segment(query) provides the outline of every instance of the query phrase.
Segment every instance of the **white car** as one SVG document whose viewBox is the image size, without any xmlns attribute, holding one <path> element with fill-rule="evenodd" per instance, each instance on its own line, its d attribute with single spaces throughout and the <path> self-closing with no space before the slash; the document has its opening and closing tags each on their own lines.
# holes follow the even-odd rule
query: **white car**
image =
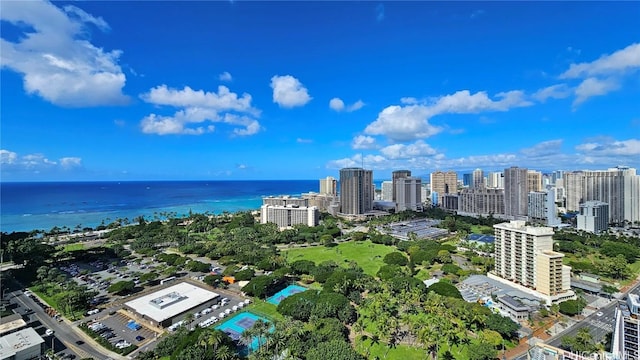
<svg viewBox="0 0 640 360">
<path fill-rule="evenodd" d="M 45 334 L 45 335 L 49 336 L 54 334 L 54 331 L 50 329 L 46 329 Z"/>
<path fill-rule="evenodd" d="M 595 314 L 599 317 L 603 315 L 603 312 L 598 312 Z"/>
</svg>

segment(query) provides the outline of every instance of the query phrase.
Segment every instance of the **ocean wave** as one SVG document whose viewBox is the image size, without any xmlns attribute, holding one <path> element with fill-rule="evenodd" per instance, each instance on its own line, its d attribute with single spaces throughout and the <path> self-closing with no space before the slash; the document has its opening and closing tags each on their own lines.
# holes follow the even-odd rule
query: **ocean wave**
<svg viewBox="0 0 640 360">
<path fill-rule="evenodd" d="M 31 216 L 34 214 L 28 213 L 24 214 L 21 215 L 24 217 Z"/>
</svg>

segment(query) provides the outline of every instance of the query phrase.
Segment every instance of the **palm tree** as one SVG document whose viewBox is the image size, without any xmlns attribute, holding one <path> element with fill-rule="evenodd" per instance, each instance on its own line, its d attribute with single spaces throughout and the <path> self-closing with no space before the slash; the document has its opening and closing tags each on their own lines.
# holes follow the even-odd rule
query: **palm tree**
<svg viewBox="0 0 640 360">
<path fill-rule="evenodd" d="M 220 346 L 214 354 L 214 358 L 217 360 L 230 360 L 234 358 L 235 356 L 234 352 L 226 345 L 222 345 L 224 346 Z"/>
<path fill-rule="evenodd" d="M 255 335 L 254 331 L 254 327 L 251 328 L 247 329 L 245 329 L 242 333 L 240 339 L 243 344 L 248 347 L 249 355 L 251 352 L 251 347 L 254 335 Z"/>
</svg>

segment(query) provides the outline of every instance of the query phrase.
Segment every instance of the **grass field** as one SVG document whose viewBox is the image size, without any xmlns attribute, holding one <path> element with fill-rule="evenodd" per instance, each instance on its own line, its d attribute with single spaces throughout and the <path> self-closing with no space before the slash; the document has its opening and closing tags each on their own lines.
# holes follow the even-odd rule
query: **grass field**
<svg viewBox="0 0 640 360">
<path fill-rule="evenodd" d="M 321 246 L 283 250 L 283 253 L 289 263 L 299 260 L 310 260 L 318 264 L 329 260 L 334 261 L 339 264 L 345 266 L 351 261 L 355 261 L 368 275 L 375 275 L 383 264 L 383 259 L 385 255 L 393 251 L 397 251 L 395 247 L 378 244 L 374 244 L 370 241 L 364 241 L 362 242 L 346 242 L 330 248 Z"/>
<path fill-rule="evenodd" d="M 277 312 L 277 306 L 262 300 L 254 300 L 255 302 L 245 308 L 250 312 L 254 312 L 255 314 L 263 316 L 271 320 L 281 320 L 285 317 Z"/>
<path fill-rule="evenodd" d="M 376 359 L 374 358 L 382 359 L 396 360 L 417 359 L 425 359 L 425 350 L 416 347 L 412 347 L 405 345 L 399 345 L 389 349 L 386 344 L 381 342 L 372 344 L 371 340 L 364 340 L 358 339 L 356 342 L 356 350 L 364 355 L 368 352 L 368 359 Z"/>
<path fill-rule="evenodd" d="M 72 244 L 66 244 L 62 249 L 63 252 L 70 252 L 82 250 L 84 249 L 84 244 L 80 243 L 74 243 Z"/>
<path fill-rule="evenodd" d="M 493 234 L 494 232 L 493 228 L 489 226 L 477 225 L 472 225 L 471 228 L 471 233 L 480 234 Z"/>
</svg>

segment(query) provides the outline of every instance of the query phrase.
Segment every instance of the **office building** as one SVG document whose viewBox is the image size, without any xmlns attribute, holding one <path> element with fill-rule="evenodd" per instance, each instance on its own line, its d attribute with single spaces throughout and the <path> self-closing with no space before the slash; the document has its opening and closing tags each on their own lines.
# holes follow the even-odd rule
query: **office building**
<svg viewBox="0 0 640 360">
<path fill-rule="evenodd" d="M 397 184 L 400 180 L 404 178 L 411 177 L 411 171 L 407 170 L 397 170 L 392 172 L 392 179 L 393 185 L 392 183 L 393 188 L 392 193 L 392 201 L 397 202 L 397 193 L 396 188 Z"/>
<path fill-rule="evenodd" d="M 562 264 L 563 253 L 553 252 L 553 229 L 549 227 L 537 227 L 527 226 L 525 221 L 518 220 L 494 225 L 495 235 L 495 270 L 488 276 L 517 286 L 520 290 L 529 292 L 544 299 L 548 305 L 575 298 L 575 294 L 570 288 L 570 267 Z"/>
<path fill-rule="evenodd" d="M 319 210 L 316 206 L 304 207 L 300 207 L 296 205 L 289 205 L 285 206 L 275 205 L 263 205 L 261 208 L 261 223 L 275 223 L 280 229 L 293 227 L 294 225 L 303 224 L 311 227 L 319 225 Z"/>
<path fill-rule="evenodd" d="M 587 201 L 587 202 L 580 204 L 580 211 L 577 217 L 577 229 L 597 234 L 608 230 L 609 208 L 608 204 L 600 201 Z"/>
<path fill-rule="evenodd" d="M 488 188 L 480 187 L 482 188 L 477 188 L 463 189 L 458 195 L 459 206 L 458 211 L 462 213 L 473 215 L 474 214 L 486 216 L 490 214 L 504 214 L 504 189 Z"/>
<path fill-rule="evenodd" d="M 23 360 L 39 358 L 44 352 L 44 340 L 33 328 L 29 327 L 0 337 L 0 359 L 15 360 Z"/>
<path fill-rule="evenodd" d="M 263 198 L 263 205 L 282 206 L 294 205 L 302 207 L 308 206 L 308 199 L 292 197 L 287 195 L 282 196 L 271 196 Z"/>
<path fill-rule="evenodd" d="M 320 194 L 333 195 L 337 195 L 337 180 L 334 178 L 330 176 L 327 177 L 323 179 L 320 179 L 320 186 L 319 190 Z"/>
<path fill-rule="evenodd" d="M 542 173 L 538 171 L 531 170 L 527 170 L 527 192 L 537 191 L 541 191 L 543 190 L 542 181 Z"/>
<path fill-rule="evenodd" d="M 430 191 L 429 192 L 430 185 L 428 184 L 423 183 L 421 189 L 421 199 L 422 203 L 426 203 L 429 202 L 430 198 L 429 199 Z"/>
<path fill-rule="evenodd" d="M 556 170 L 558 171 L 553 171 L 551 175 L 551 182 L 555 184 L 556 183 L 560 180 L 562 180 L 564 175 L 564 171 L 562 170 Z"/>
<path fill-rule="evenodd" d="M 340 195 L 341 213 L 349 215 L 357 215 L 364 214 L 371 211 L 373 207 L 373 202 L 375 189 L 373 182 L 373 171 L 360 168 L 344 168 L 340 170 Z"/>
<path fill-rule="evenodd" d="M 466 173 L 464 174 L 463 175 L 463 185 L 464 187 L 468 187 L 472 186 L 473 182 L 473 174 L 471 173 Z"/>
<path fill-rule="evenodd" d="M 422 203 L 421 199 L 422 191 L 422 183 L 420 178 L 414 177 L 402 177 L 394 180 L 394 188 L 396 196 L 395 202 L 396 204 L 396 211 L 398 212 L 407 210 L 418 211 L 422 211 Z"/>
<path fill-rule="evenodd" d="M 499 172 L 492 172 L 488 174 L 487 179 L 487 187 L 490 188 L 504 188 L 504 177 L 503 173 Z"/>
<path fill-rule="evenodd" d="M 473 184 L 470 186 L 476 189 L 479 188 L 483 188 L 485 185 L 484 178 L 484 174 L 483 170 L 479 169 L 473 170 L 472 177 Z"/>
<path fill-rule="evenodd" d="M 381 200 L 386 201 L 392 202 L 393 200 L 394 188 L 393 181 L 383 181 L 381 184 Z"/>
<path fill-rule="evenodd" d="M 555 189 L 552 188 L 545 191 L 540 191 L 530 192 L 528 195 L 528 218 L 531 223 L 540 224 L 551 227 L 558 226 L 561 222 L 557 214 L 557 208 L 555 202 L 556 197 L 555 194 Z"/>
<path fill-rule="evenodd" d="M 579 211 L 581 203 L 593 200 L 605 202 L 609 205 L 609 223 L 619 223 L 640 221 L 640 177 L 633 168 L 619 166 L 605 170 L 587 170 L 564 173 L 564 185 L 566 197 L 566 205 L 567 211 Z"/>
<path fill-rule="evenodd" d="M 457 194 L 457 175 L 455 171 L 449 171 L 445 172 L 441 171 L 437 171 L 430 174 L 431 193 L 436 192 L 438 195 L 438 199 L 437 203 L 442 205 L 442 200 L 445 194 Z"/>
<path fill-rule="evenodd" d="M 339 207 L 339 199 L 337 195 L 322 194 L 311 192 L 301 194 L 302 198 L 308 200 L 308 207 L 317 207 L 320 212 L 327 212 L 335 216 Z"/>
<path fill-rule="evenodd" d="M 616 360 L 639 359 L 640 353 L 640 298 L 637 294 L 628 293 L 626 303 L 618 305 L 616 309 L 613 331 L 611 352 Z"/>
<path fill-rule="evenodd" d="M 445 210 L 454 211 L 458 211 L 459 205 L 459 195 L 457 194 L 445 194 L 442 198 L 442 203 L 439 205 Z"/>
<path fill-rule="evenodd" d="M 528 198 L 528 172 L 526 168 L 511 167 L 504 170 L 504 189 L 505 215 L 517 219 L 522 219 L 527 216 Z"/>
</svg>

